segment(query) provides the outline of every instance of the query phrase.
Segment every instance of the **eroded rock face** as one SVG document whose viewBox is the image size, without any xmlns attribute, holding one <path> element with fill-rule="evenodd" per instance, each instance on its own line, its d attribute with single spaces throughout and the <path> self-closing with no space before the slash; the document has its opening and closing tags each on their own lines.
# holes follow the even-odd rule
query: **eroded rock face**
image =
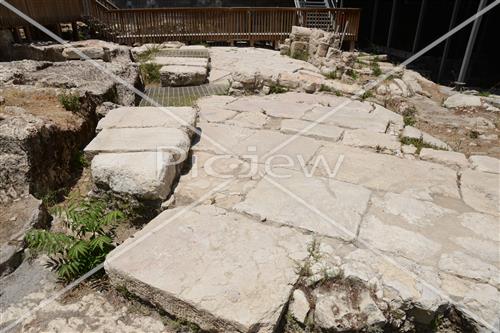
<svg viewBox="0 0 500 333">
<path fill-rule="evenodd" d="M 22 108 L 6 106 L 4 112 L 0 114 L 0 158 L 2 162 L 0 168 L 0 202 L 9 202 L 18 197 L 29 194 L 42 195 L 50 191 L 63 186 L 71 179 L 75 154 L 83 145 L 91 139 L 95 125 L 92 121 L 81 118 L 76 115 L 72 116 L 72 122 L 62 125 L 50 120 L 39 118 Z"/>
<path fill-rule="evenodd" d="M 87 61 L 71 61 L 51 63 L 24 60 L 0 64 L 0 82 L 10 86 L 13 85 L 26 85 L 44 88 L 53 88 L 72 89 L 77 91 L 82 95 L 88 94 L 94 104 L 100 104 L 106 101 L 110 101 L 123 105 L 134 105 L 136 98 L 136 94 L 123 84 L 125 84 L 142 90 L 143 84 L 139 72 L 138 66 L 132 63 L 121 64 L 119 63 L 107 63 L 100 60 L 96 61 L 97 67 L 92 63 Z"/>
<path fill-rule="evenodd" d="M 49 217 L 41 201 L 36 199 L 30 195 L 26 195 L 13 202 L 6 204 L 2 204 L 0 212 L 0 276 L 7 274 L 14 270 L 22 261 L 22 252 L 24 249 L 24 238 L 27 232 L 33 228 L 48 227 Z"/>
<path fill-rule="evenodd" d="M 342 332 L 365 329 L 371 330 L 375 327 L 383 327 L 386 322 L 386 318 L 364 286 L 357 286 L 354 284 L 334 284 L 319 288 L 314 291 L 314 296 L 316 297 L 315 320 L 318 326 L 324 329 Z"/>
</svg>

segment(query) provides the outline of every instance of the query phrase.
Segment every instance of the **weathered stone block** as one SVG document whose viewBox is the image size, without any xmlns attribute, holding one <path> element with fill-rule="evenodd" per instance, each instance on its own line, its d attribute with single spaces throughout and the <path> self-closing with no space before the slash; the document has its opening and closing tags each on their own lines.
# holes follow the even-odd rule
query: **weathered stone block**
<svg viewBox="0 0 500 333">
<path fill-rule="evenodd" d="M 129 195 L 141 200 L 164 200 L 170 192 L 172 184 L 176 176 L 176 162 L 174 157 L 171 153 L 165 152 L 140 152 L 136 153 L 120 153 L 98 154 L 92 161 L 91 169 L 93 182 L 99 188 L 120 194 Z"/>
<path fill-rule="evenodd" d="M 196 66 L 188 66 L 170 65 L 168 66 L 163 66 L 160 70 L 161 85 L 165 87 L 168 86 L 182 86 L 201 85 L 207 80 L 208 72 L 207 68 Z"/>
</svg>

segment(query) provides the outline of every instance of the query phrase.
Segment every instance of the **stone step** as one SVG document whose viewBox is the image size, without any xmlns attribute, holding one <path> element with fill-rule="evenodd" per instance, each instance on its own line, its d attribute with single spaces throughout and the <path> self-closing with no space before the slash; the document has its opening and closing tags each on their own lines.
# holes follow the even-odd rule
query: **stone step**
<svg viewBox="0 0 500 333">
<path fill-rule="evenodd" d="M 208 73 L 208 68 L 197 66 L 166 65 L 168 66 L 163 66 L 160 70 L 160 78 L 162 87 L 171 86 L 194 86 L 203 84 L 207 81 Z"/>
<path fill-rule="evenodd" d="M 141 201 L 146 200 L 160 201 L 166 199 L 171 191 L 172 185 L 188 154 L 190 146 L 197 115 L 196 111 L 190 107 L 170 107 L 166 108 L 150 107 L 121 107 L 112 110 L 99 122 L 96 130 L 98 134 L 90 144 L 84 150 L 87 158 L 92 161 L 91 168 L 92 178 L 96 190 L 105 192 L 110 191 L 115 194 L 131 196 Z"/>
<path fill-rule="evenodd" d="M 113 153 L 99 154 L 92 160 L 91 171 L 93 183 L 99 188 L 108 189 L 121 195 L 130 195 L 135 197 L 140 200 L 165 200 L 171 191 L 172 184 L 177 174 L 177 169 L 175 159 L 171 153 L 165 152 L 140 152 L 136 153 Z"/>
<path fill-rule="evenodd" d="M 195 126 L 197 113 L 192 107 L 166 107 L 162 108 L 156 107 L 121 107 L 112 110 L 98 123 L 96 131 L 100 132 L 104 128 L 140 128 L 161 127 L 181 129 L 192 135 L 192 128 Z"/>
<path fill-rule="evenodd" d="M 294 285 L 298 278 L 295 265 L 307 256 L 307 247 L 312 241 L 312 237 L 290 229 L 266 225 L 244 216 L 213 206 L 201 206 L 187 211 L 181 207 L 163 212 L 143 229 L 110 253 L 104 265 L 113 285 L 126 287 L 128 291 L 160 307 L 169 313 L 197 324 L 204 330 L 223 332 L 273 332 L 282 316 Z"/>
<path fill-rule="evenodd" d="M 145 128 L 106 128 L 101 131 L 84 150 L 87 157 L 91 159 L 99 153 L 119 153 L 142 152 L 148 152 L 167 151 L 172 153 L 177 156 L 187 153 L 190 149 L 191 141 L 188 135 L 184 131 L 174 128 L 151 127 Z"/>
<path fill-rule="evenodd" d="M 177 66 L 196 66 L 204 68 L 208 68 L 209 64 L 209 58 L 204 58 L 182 57 L 168 57 L 158 56 L 149 62 L 164 66 L 172 65 Z"/>
</svg>

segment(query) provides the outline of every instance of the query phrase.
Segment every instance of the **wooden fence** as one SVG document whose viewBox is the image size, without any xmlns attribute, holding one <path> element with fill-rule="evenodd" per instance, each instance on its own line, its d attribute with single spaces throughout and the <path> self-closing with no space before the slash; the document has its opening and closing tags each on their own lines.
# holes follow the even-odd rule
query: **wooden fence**
<svg viewBox="0 0 500 333">
<path fill-rule="evenodd" d="M 93 5 L 91 16 L 96 18 L 103 26 L 107 27 L 108 38 L 116 42 L 128 44 L 174 40 L 183 41 L 233 41 L 237 40 L 256 41 L 271 41 L 284 40 L 290 33 L 293 25 L 316 27 L 319 13 L 324 16 L 321 22 L 324 27 L 326 17 L 331 27 L 338 27 L 339 31 L 343 32 L 345 27 L 345 41 L 357 41 L 360 13 L 359 9 L 353 9 L 279 8 L 172 8 L 146 9 L 106 10 L 98 5 Z"/>
<path fill-rule="evenodd" d="M 353 42 L 357 40 L 360 15 L 360 9 L 341 8 L 337 9 L 315 8 L 233 8 L 229 7 L 195 8 L 116 9 L 111 8 L 107 0 L 10 0 L 8 1 L 41 23 L 48 24 L 85 20 L 91 23 L 95 29 L 99 30 L 105 39 L 124 44 L 171 41 L 259 41 L 281 41 L 288 37 L 294 25 L 325 28 L 324 24 L 346 34 L 344 40 Z M 0 7 L 0 27 L 10 27 L 27 25 L 12 13 L 5 13 L 6 8 Z"/>
<path fill-rule="evenodd" d="M 47 25 L 65 22 L 72 22 L 77 20 L 81 20 L 83 11 L 83 0 L 7 0 L 7 2 L 38 22 L 43 25 Z M 20 26 L 26 26 L 26 21 L 0 4 L 0 28 L 12 28 Z"/>
</svg>

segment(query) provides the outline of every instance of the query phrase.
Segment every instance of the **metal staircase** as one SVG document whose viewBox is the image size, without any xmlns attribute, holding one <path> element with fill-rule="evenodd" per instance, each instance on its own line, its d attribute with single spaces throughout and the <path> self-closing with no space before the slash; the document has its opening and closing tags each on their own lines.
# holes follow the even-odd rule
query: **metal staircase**
<svg viewBox="0 0 500 333">
<path fill-rule="evenodd" d="M 333 19 L 329 13 L 323 12 L 310 12 L 305 14 L 305 17 L 300 18 L 306 23 L 304 25 L 311 28 L 316 28 L 321 29 L 326 31 L 330 31 L 334 29 L 334 24 Z M 296 8 L 336 8 L 336 0 L 294 0 Z"/>
</svg>

